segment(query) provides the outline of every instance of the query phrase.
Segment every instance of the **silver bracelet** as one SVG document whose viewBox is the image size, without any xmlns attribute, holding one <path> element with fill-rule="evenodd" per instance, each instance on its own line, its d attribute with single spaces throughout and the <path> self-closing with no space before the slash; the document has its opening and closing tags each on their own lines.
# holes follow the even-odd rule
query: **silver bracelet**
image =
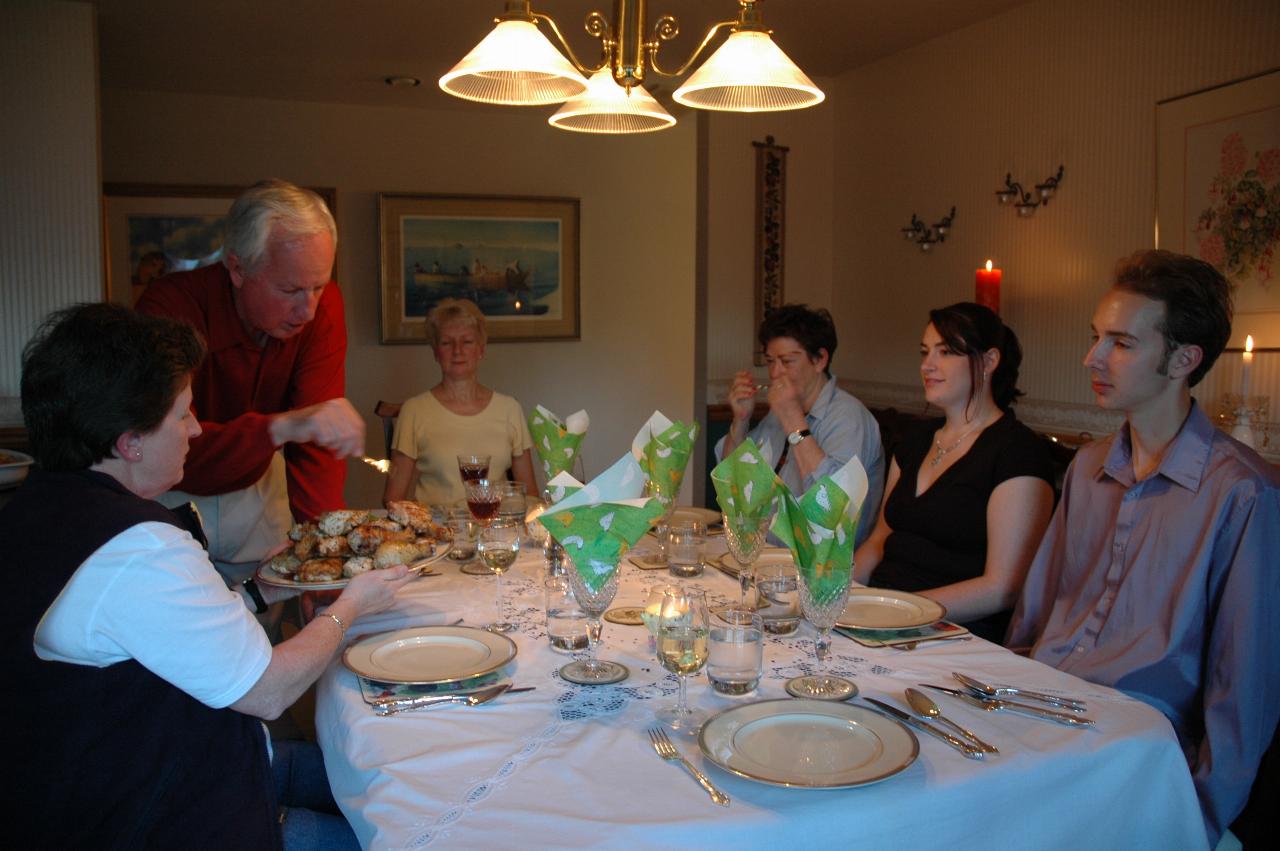
<svg viewBox="0 0 1280 851">
<path fill-rule="evenodd" d="M 340 639 L 340 644 L 345 638 L 347 628 L 341 619 L 336 615 L 330 612 L 326 612 L 322 615 L 331 619 L 339 628 L 341 632 Z"/>
</svg>

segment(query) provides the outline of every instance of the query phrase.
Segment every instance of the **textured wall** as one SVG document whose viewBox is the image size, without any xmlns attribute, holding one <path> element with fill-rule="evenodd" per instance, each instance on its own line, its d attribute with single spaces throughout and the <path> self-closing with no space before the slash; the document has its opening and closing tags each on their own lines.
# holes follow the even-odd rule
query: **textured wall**
<svg viewBox="0 0 1280 851">
<path fill-rule="evenodd" d="M 98 300 L 103 292 L 101 277 L 96 41 L 92 6 L 67 2 L 6 2 L 0 6 L 0 183 L 0 398 L 18 395 L 21 348 L 41 318 L 52 309 L 72 302 Z M 0 410 L 0 420 L 10 416 L 7 406 Z"/>
</svg>

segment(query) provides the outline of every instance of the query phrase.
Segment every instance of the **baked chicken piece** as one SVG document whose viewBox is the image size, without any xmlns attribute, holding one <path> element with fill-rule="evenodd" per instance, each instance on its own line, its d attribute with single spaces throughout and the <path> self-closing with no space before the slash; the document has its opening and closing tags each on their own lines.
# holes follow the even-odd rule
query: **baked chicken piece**
<svg viewBox="0 0 1280 851">
<path fill-rule="evenodd" d="M 388 513 L 391 519 L 404 526 L 412 528 L 416 532 L 429 534 L 435 526 L 432 519 L 431 511 L 426 507 L 414 501 L 404 500 L 388 502 Z"/>
<path fill-rule="evenodd" d="M 413 541 L 388 541 L 379 545 L 373 557 L 374 569 L 383 569 L 400 564 L 407 565 L 430 554 L 430 550 L 424 553 L 421 547 Z"/>
<path fill-rule="evenodd" d="M 321 558 L 342 558 L 352 555 L 352 550 L 345 535 L 337 535 L 329 537 L 321 537 L 317 545 L 316 552 Z"/>
<path fill-rule="evenodd" d="M 355 527 L 346 538 L 352 552 L 361 556 L 372 556 L 381 544 L 388 541 L 404 541 L 413 540 L 415 533 L 411 530 L 397 528 L 393 530 L 371 523 Z"/>
<path fill-rule="evenodd" d="M 268 568 L 278 575 L 289 579 L 293 579 L 294 575 L 302 562 L 288 551 L 277 555 L 270 559 L 268 563 Z"/>
<path fill-rule="evenodd" d="M 367 572 L 373 569 L 373 562 L 372 558 L 363 556 L 358 556 L 346 560 L 343 569 L 343 576 L 348 577 L 353 577 L 361 573 Z"/>
<path fill-rule="evenodd" d="M 311 521 L 306 523 L 295 523 L 291 528 L 288 534 L 289 539 L 295 542 L 301 541 L 307 534 L 318 534 L 318 530 L 316 524 Z"/>
<path fill-rule="evenodd" d="M 311 559 L 302 563 L 295 574 L 295 580 L 302 582 L 312 582 L 329 581 L 340 579 L 343 575 L 344 561 L 339 558 L 325 558 L 321 559 Z"/>
<path fill-rule="evenodd" d="M 366 521 L 369 516 L 369 512 L 365 510 L 357 510 L 343 509 L 323 513 L 317 519 L 317 525 L 322 535 L 331 536 L 346 535 L 350 530 Z"/>
<path fill-rule="evenodd" d="M 318 532 L 312 531 L 307 533 L 293 545 L 293 555 L 300 561 L 305 561 L 313 556 L 316 552 L 321 538 Z"/>
</svg>

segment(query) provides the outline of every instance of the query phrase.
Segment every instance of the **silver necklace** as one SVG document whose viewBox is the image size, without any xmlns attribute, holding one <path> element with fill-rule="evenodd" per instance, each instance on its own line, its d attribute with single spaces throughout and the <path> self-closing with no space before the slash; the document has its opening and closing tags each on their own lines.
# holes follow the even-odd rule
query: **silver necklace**
<svg viewBox="0 0 1280 851">
<path fill-rule="evenodd" d="M 939 438 L 935 437 L 935 444 L 937 451 L 931 462 L 932 467 L 938 466 L 946 455 L 958 448 L 962 442 L 980 426 L 981 422 L 979 421 L 963 433 L 954 443 L 949 446 L 944 448 Z M 936 433 L 940 435 L 941 429 Z"/>
</svg>

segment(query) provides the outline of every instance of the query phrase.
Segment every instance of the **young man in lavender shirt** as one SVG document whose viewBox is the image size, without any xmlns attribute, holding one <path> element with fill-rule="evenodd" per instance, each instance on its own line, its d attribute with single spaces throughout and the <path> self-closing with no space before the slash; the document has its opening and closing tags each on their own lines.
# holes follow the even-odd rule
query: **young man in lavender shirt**
<svg viewBox="0 0 1280 851">
<path fill-rule="evenodd" d="M 1189 392 L 1223 351 L 1231 331 L 1231 285 L 1203 261 L 1163 251 L 1143 251 L 1119 262 L 1112 289 L 1101 299 L 1092 321 L 1092 345 L 1085 360 L 1098 406 L 1124 412 L 1127 421 L 1114 435 L 1081 448 L 1068 471 L 1060 504 L 1033 563 L 1005 644 L 1055 668 L 1125 691 L 1167 715 L 1186 754 L 1201 805 L 1211 848 L 1245 807 L 1261 759 L 1275 733 L 1280 705 L 1280 613 L 1280 473 L 1251 449 L 1217 430 Z"/>
</svg>

